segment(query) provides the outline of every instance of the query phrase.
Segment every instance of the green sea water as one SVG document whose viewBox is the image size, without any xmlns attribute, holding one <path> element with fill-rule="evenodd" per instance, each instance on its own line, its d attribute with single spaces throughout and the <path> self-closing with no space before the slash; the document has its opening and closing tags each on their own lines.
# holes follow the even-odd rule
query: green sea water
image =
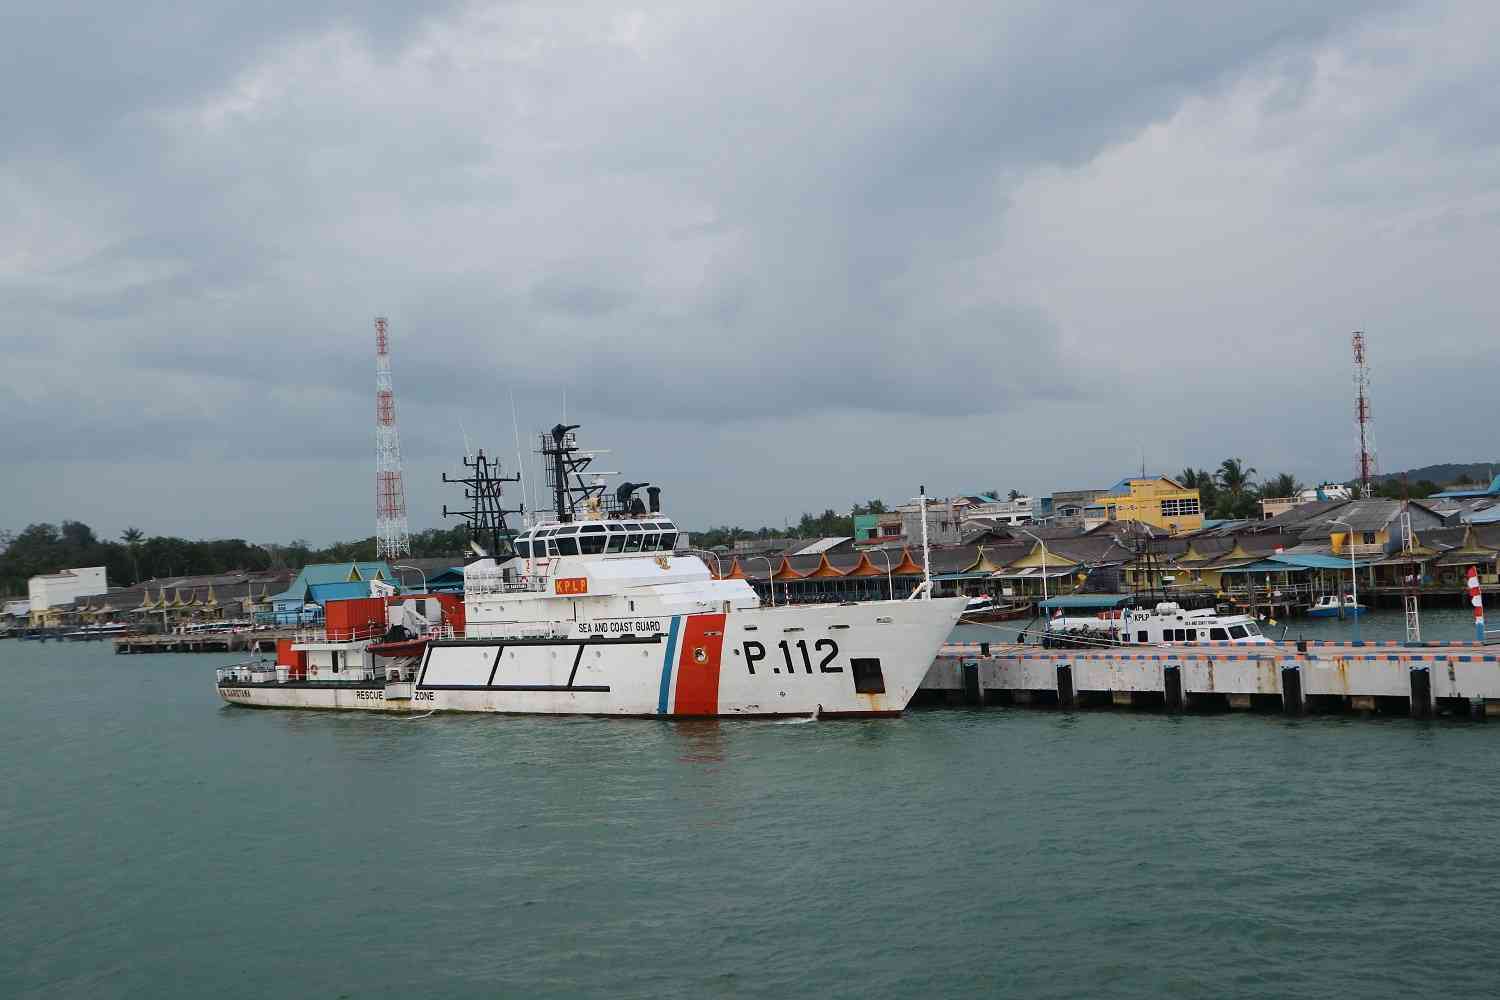
<svg viewBox="0 0 1500 1000">
<path fill-rule="evenodd" d="M 0 997 L 408 997 L 412 996 L 789 997 L 1343 997 L 1494 996 L 1500 977 L 1494 938 L 1499 925 L 1500 725 L 1454 721 L 1006 710 L 921 710 L 896 720 L 805 723 L 386 716 L 223 707 L 213 691 L 214 656 L 111 656 L 108 646 L 0 642 L 0 747 L 6 770 L 0 825 Z"/>
</svg>

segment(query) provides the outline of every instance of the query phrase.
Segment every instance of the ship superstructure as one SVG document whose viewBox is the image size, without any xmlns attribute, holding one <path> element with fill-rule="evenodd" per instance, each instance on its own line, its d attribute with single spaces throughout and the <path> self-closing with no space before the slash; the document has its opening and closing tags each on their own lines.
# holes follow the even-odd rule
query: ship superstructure
<svg viewBox="0 0 1500 1000">
<path fill-rule="evenodd" d="M 746 580 L 716 578 L 702 558 L 679 547 L 679 528 L 661 510 L 661 489 L 627 481 L 612 491 L 591 465 L 600 453 L 579 448 L 575 426 L 559 425 L 543 435 L 540 448 L 553 501 L 547 517 L 516 534 L 509 529 L 503 495 L 498 466 L 482 457 L 467 461 L 462 483 L 471 509 L 464 514 L 477 557 L 464 568 L 463 632 L 444 628 L 429 637 L 419 659 L 361 680 L 241 683 L 237 676 L 219 684 L 226 700 L 242 704 L 295 707 L 657 716 L 888 715 L 903 711 L 965 606 L 963 598 L 933 599 L 922 588 L 909 600 L 765 607 Z"/>
</svg>

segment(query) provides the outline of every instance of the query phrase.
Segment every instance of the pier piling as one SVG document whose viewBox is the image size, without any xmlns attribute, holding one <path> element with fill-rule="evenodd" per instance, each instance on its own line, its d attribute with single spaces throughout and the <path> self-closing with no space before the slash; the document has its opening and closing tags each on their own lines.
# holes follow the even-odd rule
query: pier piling
<svg viewBox="0 0 1500 1000">
<path fill-rule="evenodd" d="M 1295 664 L 1283 665 L 1280 672 L 1283 704 L 1283 709 L 1286 714 L 1299 716 L 1305 714 L 1305 701 L 1300 667 Z"/>
<path fill-rule="evenodd" d="M 1430 671 L 1425 667 L 1412 667 L 1410 671 L 1410 714 L 1415 718 L 1431 718 L 1433 714 L 1433 703 Z"/>
<path fill-rule="evenodd" d="M 1168 712 L 1181 712 L 1185 707 L 1181 670 L 1179 664 L 1168 664 L 1163 669 L 1163 681 L 1165 705 Z"/>
<path fill-rule="evenodd" d="M 1400 714 L 1423 719 L 1445 716 L 1485 718 L 1500 714 L 1500 649 L 1470 642 L 1389 643 L 1291 642 L 1261 645 L 1204 643 L 1162 647 L 1056 651 L 1034 645 L 992 644 L 990 657 L 977 656 L 978 645 L 946 647 L 921 687 L 925 700 L 972 704 L 1057 705 L 1065 709 L 1101 705 L 1154 709 L 1160 707 L 1170 712 L 1271 709 L 1278 703 L 1287 716 L 1342 710 L 1366 714 Z"/>
<path fill-rule="evenodd" d="M 979 670 L 979 664 L 977 660 L 965 660 L 962 664 L 962 674 L 964 694 L 966 703 L 973 706 L 983 706 L 983 692 L 980 681 Z"/>
<path fill-rule="evenodd" d="M 1073 674 L 1071 665 L 1067 663 L 1059 663 L 1056 668 L 1056 688 L 1060 706 L 1069 709 L 1076 707 L 1077 703 L 1076 693 L 1074 689 Z"/>
</svg>

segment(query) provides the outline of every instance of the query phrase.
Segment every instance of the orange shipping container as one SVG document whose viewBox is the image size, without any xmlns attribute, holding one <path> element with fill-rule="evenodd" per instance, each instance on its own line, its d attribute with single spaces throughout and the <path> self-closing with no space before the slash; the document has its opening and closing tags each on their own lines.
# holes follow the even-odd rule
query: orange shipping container
<svg viewBox="0 0 1500 1000">
<path fill-rule="evenodd" d="M 325 629 L 330 639 L 339 640 L 355 637 L 363 638 L 383 633 L 385 629 L 385 601 L 378 597 L 328 601 L 325 607 Z"/>
<path fill-rule="evenodd" d="M 277 647 L 276 664 L 289 667 L 294 675 L 301 675 L 305 673 L 307 656 L 306 651 L 300 651 L 292 649 L 295 639 L 285 638 L 277 639 Z"/>
</svg>

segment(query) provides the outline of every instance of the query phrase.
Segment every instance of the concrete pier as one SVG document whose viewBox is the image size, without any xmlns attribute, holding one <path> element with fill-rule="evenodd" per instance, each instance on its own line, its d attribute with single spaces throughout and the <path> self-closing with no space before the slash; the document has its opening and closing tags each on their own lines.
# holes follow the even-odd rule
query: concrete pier
<svg viewBox="0 0 1500 1000">
<path fill-rule="evenodd" d="M 1096 705 L 1164 707 L 1168 711 L 1217 710 L 1267 710 L 1297 714 L 1335 711 L 1483 719 L 1500 714 L 1500 647 L 1472 643 L 1358 643 L 1306 642 L 1257 645 L 1207 644 L 1089 650 L 1049 650 L 1034 646 L 988 644 L 985 652 L 965 646 L 946 646 L 922 683 L 916 703 L 929 702 L 1055 706 Z"/>
<path fill-rule="evenodd" d="M 286 629 L 190 634 L 160 634 L 121 636 L 112 640 L 115 654 L 178 652 L 185 653 L 228 652 L 275 652 L 277 639 L 296 637 L 297 629 Z"/>
</svg>

